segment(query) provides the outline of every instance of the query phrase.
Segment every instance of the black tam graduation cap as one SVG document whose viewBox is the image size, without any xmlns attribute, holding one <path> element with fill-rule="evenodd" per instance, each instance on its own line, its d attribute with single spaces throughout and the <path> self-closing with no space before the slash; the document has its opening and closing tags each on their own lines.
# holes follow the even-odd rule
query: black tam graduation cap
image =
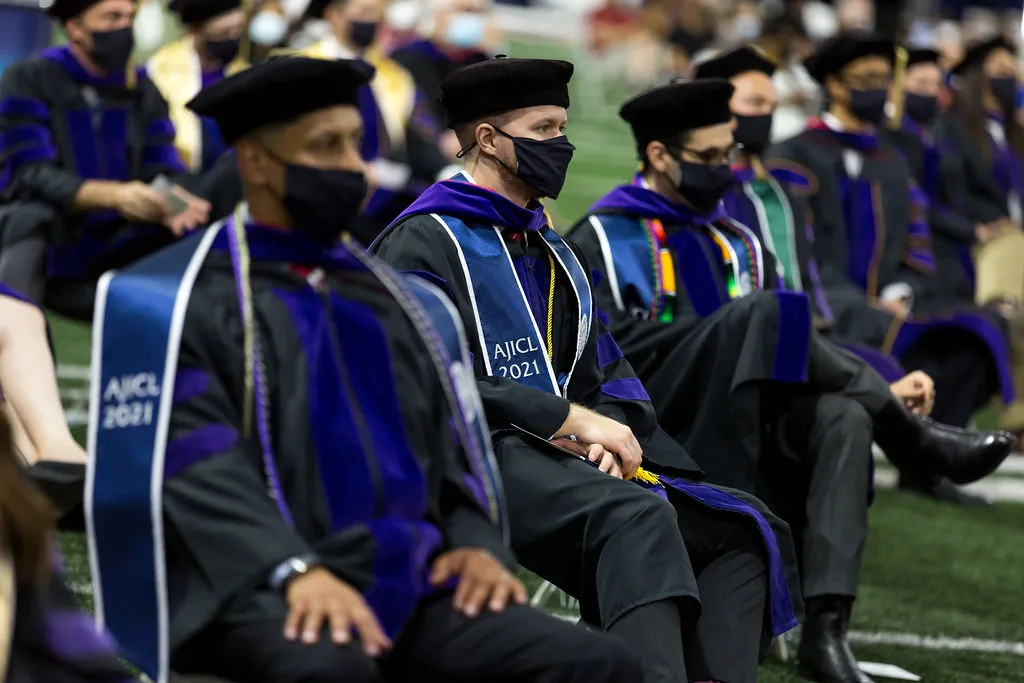
<svg viewBox="0 0 1024 683">
<path fill-rule="evenodd" d="M 753 71 L 772 76 L 776 68 L 776 64 L 755 48 L 748 46 L 742 46 L 698 63 L 694 66 L 693 79 L 719 78 L 729 79 L 739 74 Z"/>
<path fill-rule="evenodd" d="M 172 0 L 167 8 L 179 16 L 183 24 L 190 26 L 201 24 L 213 18 L 239 8 L 242 0 Z"/>
<path fill-rule="evenodd" d="M 729 122 L 733 116 L 728 105 L 735 88 L 726 80 L 716 78 L 685 82 L 675 82 L 644 93 L 626 102 L 618 114 L 631 126 L 638 145 L 642 146 L 652 141 L 674 136 L 691 130 Z"/>
<path fill-rule="evenodd" d="M 892 41 L 876 34 L 851 32 L 837 35 L 822 44 L 804 63 L 810 75 L 822 85 L 828 77 L 837 74 L 848 65 L 854 61 L 865 57 L 878 56 L 885 58 L 892 64 L 895 56 L 895 47 Z"/>
<path fill-rule="evenodd" d="M 575 68 L 568 61 L 539 59 L 515 59 L 500 56 L 451 71 L 440 83 L 438 101 L 445 109 L 449 128 L 490 115 L 522 108 L 548 105 L 569 108 L 568 84 Z"/>
<path fill-rule="evenodd" d="M 1016 48 L 1003 38 L 999 37 L 994 39 L 974 45 L 967 50 L 962 60 L 952 68 L 952 74 L 960 76 L 976 68 L 980 69 L 983 65 L 990 53 L 998 49 L 1003 49 L 1009 52 L 1013 55 L 1016 55 Z"/>
<path fill-rule="evenodd" d="M 933 49 L 923 48 L 909 48 L 908 53 L 907 67 L 918 64 L 931 63 L 938 64 L 941 56 L 939 52 Z"/>
<path fill-rule="evenodd" d="M 215 119 L 225 142 L 229 144 L 264 126 L 290 121 L 313 111 L 339 105 L 356 105 L 359 88 L 371 80 L 374 70 L 369 64 L 356 60 L 330 60 L 293 56 L 282 56 L 269 59 L 203 90 L 186 105 L 197 114 Z"/>
<path fill-rule="evenodd" d="M 101 0 L 53 0 L 52 4 L 46 9 L 47 14 L 62 23 L 79 16 Z"/>
</svg>

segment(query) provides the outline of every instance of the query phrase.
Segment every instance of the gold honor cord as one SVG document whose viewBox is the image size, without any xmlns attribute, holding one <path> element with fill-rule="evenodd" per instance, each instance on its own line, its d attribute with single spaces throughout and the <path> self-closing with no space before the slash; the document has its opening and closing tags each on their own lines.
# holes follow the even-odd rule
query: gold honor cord
<svg viewBox="0 0 1024 683">
<path fill-rule="evenodd" d="M 547 306 L 546 337 L 547 349 L 549 360 L 554 371 L 553 321 L 553 315 L 556 273 L 554 260 L 551 252 L 550 247 L 546 247 L 546 254 L 549 262 L 550 274 L 550 278 Z"/>
<path fill-rule="evenodd" d="M 250 273 L 250 258 L 245 227 L 245 207 L 240 202 L 233 216 L 231 228 L 234 232 L 238 255 L 239 295 L 243 321 L 243 347 L 245 368 L 244 373 L 243 433 L 247 439 L 252 433 L 255 398 L 254 362 L 255 358 L 255 328 Z"/>
<path fill-rule="evenodd" d="M 895 51 L 894 76 L 891 92 L 891 102 L 892 106 L 889 128 L 893 130 L 899 130 L 902 124 L 905 96 L 905 81 L 909 58 L 909 53 L 905 47 L 897 47 Z"/>
<path fill-rule="evenodd" d="M 555 283 L 557 273 L 553 257 L 549 246 L 546 252 L 549 261 L 550 273 L 550 279 L 548 295 L 547 326 L 547 349 L 552 368 L 554 371 L 553 340 L 553 318 Z M 637 471 L 634 476 L 633 480 L 651 485 L 663 486 L 657 476 L 641 467 Z"/>
</svg>

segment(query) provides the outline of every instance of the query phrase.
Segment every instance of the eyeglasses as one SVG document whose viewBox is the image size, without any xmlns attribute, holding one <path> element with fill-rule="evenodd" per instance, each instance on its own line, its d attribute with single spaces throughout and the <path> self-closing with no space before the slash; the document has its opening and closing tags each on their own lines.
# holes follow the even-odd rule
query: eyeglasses
<svg viewBox="0 0 1024 683">
<path fill-rule="evenodd" d="M 715 148 L 704 150 L 699 150 L 687 147 L 683 147 L 679 148 L 682 153 L 688 154 L 698 159 L 700 163 L 707 165 L 728 165 L 737 160 L 743 149 L 742 143 L 735 143 L 725 150 Z"/>
</svg>

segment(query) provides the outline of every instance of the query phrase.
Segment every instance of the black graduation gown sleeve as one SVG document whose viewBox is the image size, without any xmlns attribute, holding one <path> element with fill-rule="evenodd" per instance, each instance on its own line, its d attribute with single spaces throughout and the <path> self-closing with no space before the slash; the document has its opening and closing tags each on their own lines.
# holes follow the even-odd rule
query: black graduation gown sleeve
<svg viewBox="0 0 1024 683">
<path fill-rule="evenodd" d="M 974 242 L 973 223 L 963 214 L 951 209 L 960 205 L 966 193 L 964 171 L 965 159 L 958 149 L 943 149 L 939 163 L 940 180 L 939 184 L 940 202 L 930 201 L 928 207 L 927 222 L 933 234 L 958 242 Z M 896 131 L 886 130 L 883 135 L 889 143 L 895 145 L 903 154 L 917 183 L 925 188 L 925 171 L 926 155 L 924 142 L 914 133 L 905 129 Z"/>
<path fill-rule="evenodd" d="M 235 297 L 226 280 L 204 288 L 199 282 L 186 315 L 178 362 L 179 378 L 185 373 L 201 373 L 209 379 L 204 392 L 172 407 L 168 443 L 201 429 L 220 424 L 238 435 L 233 444 L 210 457 L 195 463 L 165 481 L 163 505 L 168 534 L 168 553 L 172 615 L 171 637 L 172 648 L 198 629 L 221 607 L 241 591 L 254 587 L 267 580 L 273 568 L 284 559 L 312 552 L 310 546 L 286 522 L 268 492 L 261 449 L 255 434 L 248 438 L 242 437 L 242 409 L 243 383 L 242 330 Z M 269 385 L 275 382 L 273 363 L 266 363 Z M 186 588 L 179 596 L 173 588 L 176 575 Z"/>
<path fill-rule="evenodd" d="M 474 316 L 468 294 L 468 289 L 456 249 L 438 222 L 429 215 L 418 215 L 407 218 L 393 228 L 377 246 L 377 255 L 394 268 L 424 276 L 447 292 L 455 304 L 463 321 L 473 321 Z M 474 370 L 478 380 L 478 387 L 490 429 L 497 430 L 516 426 L 542 437 L 547 438 L 556 433 L 568 415 L 570 403 L 566 399 L 519 384 L 511 379 L 486 376 L 481 349 L 471 326 L 466 324 L 470 347 L 474 357 Z"/>
<path fill-rule="evenodd" d="M 423 351 L 419 335 L 409 330 L 409 334 L 396 336 L 395 342 L 409 347 L 396 351 L 415 368 L 415 375 L 408 380 L 421 388 L 426 401 L 426 408 L 417 420 L 407 410 L 406 421 L 409 426 L 414 448 L 422 451 L 422 457 L 441 473 L 439 491 L 431 517 L 444 533 L 447 548 L 479 548 L 488 551 L 512 571 L 516 566 L 515 558 L 497 528 L 465 486 L 465 475 L 470 472 L 468 456 L 453 438 L 451 406 L 440 382 L 434 365 Z M 413 391 L 405 390 L 405 399 L 409 398 Z"/>
<path fill-rule="evenodd" d="M 943 142 L 943 158 L 952 153 L 961 158 L 965 183 L 963 198 L 963 206 L 965 214 L 972 222 L 971 242 L 974 240 L 973 223 L 989 223 L 1008 216 L 1007 207 L 992 173 L 991 164 L 985 157 L 984 152 L 968 140 L 962 128 L 956 120 L 949 115 L 938 118 L 935 127 L 935 137 Z"/>
<path fill-rule="evenodd" d="M 54 122 L 49 117 L 49 105 L 62 85 L 68 82 L 59 65 L 45 58 L 31 58 L 13 64 L 6 68 L 0 78 L 0 102 L 18 103 L 38 106 L 23 106 L 19 115 L 8 113 L 0 118 L 0 135 L 10 138 L 17 137 L 19 132 L 32 133 L 18 148 L 5 150 L 0 170 L 10 168 L 19 151 L 43 145 L 55 146 L 57 137 L 54 131 Z M 5 187 L 0 186 L 0 197 L 7 201 L 22 200 L 40 201 L 62 211 L 69 211 L 83 179 L 63 163 L 55 151 L 50 157 L 18 164 Z M 28 109 L 37 109 L 46 117 L 37 117 Z M 7 111 L 16 111 L 12 105 Z"/>
</svg>

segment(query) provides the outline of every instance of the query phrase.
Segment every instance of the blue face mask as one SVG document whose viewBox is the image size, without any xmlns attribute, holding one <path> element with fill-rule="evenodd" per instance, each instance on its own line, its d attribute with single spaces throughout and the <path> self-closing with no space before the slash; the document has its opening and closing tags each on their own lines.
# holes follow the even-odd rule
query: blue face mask
<svg viewBox="0 0 1024 683">
<path fill-rule="evenodd" d="M 449 24 L 445 33 L 445 41 L 454 47 L 463 48 L 474 48 L 480 45 L 483 39 L 485 30 L 485 23 L 482 15 L 474 13 L 460 13 L 455 15 Z"/>
</svg>

